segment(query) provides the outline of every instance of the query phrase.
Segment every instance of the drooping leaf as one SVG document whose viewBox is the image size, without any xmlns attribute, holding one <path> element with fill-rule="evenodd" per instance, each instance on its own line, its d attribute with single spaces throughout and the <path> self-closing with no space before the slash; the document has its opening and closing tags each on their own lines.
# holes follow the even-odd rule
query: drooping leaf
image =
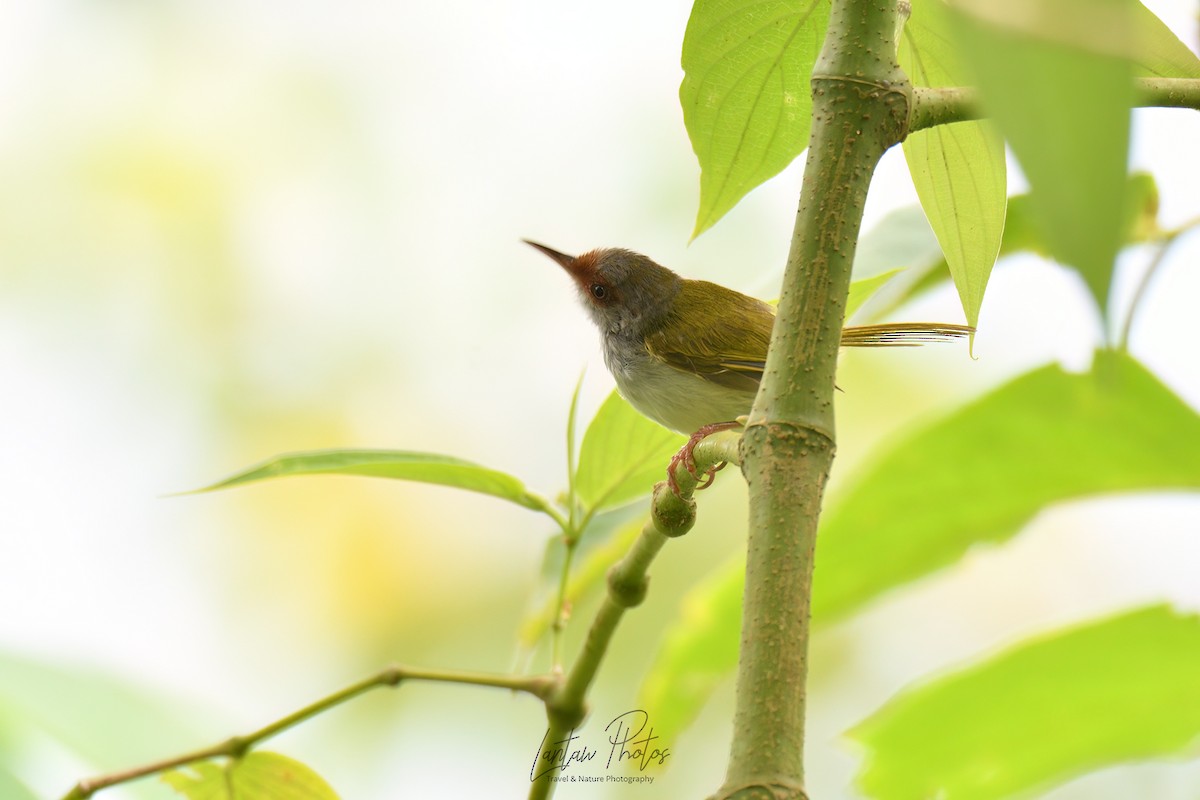
<svg viewBox="0 0 1200 800">
<path fill-rule="evenodd" d="M 1200 619 L 1159 605 L 1039 637 L 982 662 L 901 692 L 849 734 L 868 748 L 858 783 L 861 790 L 872 798 L 941 798 L 945 800 L 998 800 L 1063 781 L 1082 772 L 1128 761 L 1184 754 L 1200 736 L 1200 682 L 1196 678 L 1200 655 Z"/>
<path fill-rule="evenodd" d="M 681 60 L 685 75 L 679 91 L 684 121 L 701 167 L 701 200 L 693 236 L 699 235 L 733 207 L 745 194 L 786 167 L 807 146 L 811 122 L 810 76 L 828 24 L 829 3 L 825 0 L 696 0 L 685 33 Z"/>
<path fill-rule="evenodd" d="M 598 509 L 612 508 L 650 493 L 655 483 L 665 479 L 668 462 L 685 441 L 683 437 L 670 431 L 642 416 L 614 391 L 601 406 L 585 433 L 581 447 L 575 487 L 580 500 L 588 507 Z"/>
<path fill-rule="evenodd" d="M 1016 5 L 980 0 L 962 0 L 950 10 L 951 29 L 962 59 L 980 89 L 985 112 L 994 119 L 1019 160 L 1031 186 L 1031 200 L 1036 222 L 1055 259 L 1078 270 L 1092 293 L 1102 314 L 1107 313 L 1108 295 L 1126 207 L 1126 166 L 1129 146 L 1130 108 L 1134 100 L 1132 50 L 1134 16 L 1126 0 L 1054 0 Z"/>
<path fill-rule="evenodd" d="M 195 746 L 206 718 L 202 711 L 163 694 L 111 675 L 101 670 L 50 663 L 13 654 L 0 653 L 0 716 L 17 723 L 20 728 L 36 728 L 69 750 L 98 765 L 127 765 L 162 756 L 172 748 L 182 749 Z"/>
<path fill-rule="evenodd" d="M 197 763 L 180 770 L 164 773 L 162 780 L 189 800 L 338 800 L 338 796 L 330 786 L 310 768 L 295 760 L 276 753 L 255 751 L 227 765 L 220 765 L 211 761 Z"/>
<path fill-rule="evenodd" d="M 1050 365 L 1020 377 L 889 448 L 832 501 L 822 520 L 817 552 L 818 568 L 814 580 L 813 615 L 824 622 L 850 612 L 889 588 L 911 581 L 957 560 L 972 544 L 1008 540 L 1043 507 L 1062 501 L 1105 493 L 1169 489 L 1200 489 L 1200 416 L 1128 355 L 1098 351 L 1091 373 L 1074 375 Z"/>
<path fill-rule="evenodd" d="M 889 213 L 862 238 L 856 254 L 855 275 L 870 275 L 891 265 L 904 264 L 908 267 L 895 279 L 882 288 L 870 308 L 870 320 L 885 316 L 910 299 L 943 283 L 950 273 L 937 241 L 920 208 L 911 205 Z M 1156 181 L 1147 173 L 1134 173 L 1128 178 L 1126 216 L 1122 227 L 1122 246 L 1146 242 L 1161 236 L 1161 227 L 1158 222 L 1159 196 Z M 1027 251 L 1048 257 L 1050 250 L 1033 218 L 1028 194 L 1019 194 L 1008 197 L 1007 210 L 999 257 Z"/>
<path fill-rule="evenodd" d="M 1170 28 L 1139 0 L 1128 0 L 1133 17 L 1136 49 L 1132 57 L 1136 74 L 1148 77 L 1179 78 L 1200 78 L 1200 59 L 1175 34 Z"/>
<path fill-rule="evenodd" d="M 920 202 L 945 256 L 969 325 L 976 326 L 987 282 L 1000 249 L 1005 217 L 1007 186 L 1004 142 L 989 120 L 942 125 L 911 134 L 902 146 Z M 962 85 L 968 81 L 961 64 L 942 2 L 913 2 L 911 17 L 903 29 L 899 53 L 900 62 L 916 86 L 935 87 Z"/>
<path fill-rule="evenodd" d="M 545 500 L 527 491 L 522 482 L 514 476 L 453 457 L 436 454 L 393 450 L 334 449 L 300 452 L 277 456 L 197 491 L 202 492 L 230 488 L 277 477 L 324 474 L 366 476 L 416 481 L 458 488 L 495 496 L 535 510 L 544 510 L 547 505 Z"/>
<path fill-rule="evenodd" d="M 919 578 L 954 561 L 975 543 L 1008 539 L 1041 509 L 1055 503 L 1105 493 L 1176 488 L 1200 490 L 1200 416 L 1128 355 L 1099 352 L 1091 374 L 1071 375 L 1052 365 L 1029 373 L 890 447 L 848 488 L 832 498 L 819 530 L 813 592 L 813 621 L 819 625 L 851 613 L 889 589 Z M 712 690 L 736 663 L 745 562 L 738 557 L 688 595 L 685 615 L 657 657 L 643 692 L 655 715 L 684 727 L 697 715 Z"/>
<path fill-rule="evenodd" d="M 640 707 L 645 709 L 666 742 L 692 723 L 717 686 L 733 672 L 738 662 L 744 575 L 744 559 L 738 558 L 691 589 L 682 601 L 680 617 L 671 629 L 643 683 L 640 693 Z"/>
</svg>

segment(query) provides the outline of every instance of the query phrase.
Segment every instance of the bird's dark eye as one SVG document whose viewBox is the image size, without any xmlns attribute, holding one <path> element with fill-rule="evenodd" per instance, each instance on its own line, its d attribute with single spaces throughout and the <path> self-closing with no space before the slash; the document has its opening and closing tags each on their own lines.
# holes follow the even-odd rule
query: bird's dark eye
<svg viewBox="0 0 1200 800">
<path fill-rule="evenodd" d="M 604 285 L 596 283 L 591 285 L 590 288 L 591 293 L 597 300 L 603 300 L 607 298 L 608 294 L 608 290 Z"/>
</svg>

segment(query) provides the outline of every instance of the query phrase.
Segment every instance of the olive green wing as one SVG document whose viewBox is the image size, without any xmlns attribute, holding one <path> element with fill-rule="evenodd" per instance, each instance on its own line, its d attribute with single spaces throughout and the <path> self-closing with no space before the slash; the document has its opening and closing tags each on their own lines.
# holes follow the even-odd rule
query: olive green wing
<svg viewBox="0 0 1200 800">
<path fill-rule="evenodd" d="M 703 281 L 687 281 L 676 298 L 672 313 L 661 327 L 646 338 L 646 345 L 650 355 L 679 370 L 693 374 L 719 385 L 745 391 L 756 391 L 763 374 L 766 355 L 775 316 L 769 305 L 721 286 Z"/>
</svg>

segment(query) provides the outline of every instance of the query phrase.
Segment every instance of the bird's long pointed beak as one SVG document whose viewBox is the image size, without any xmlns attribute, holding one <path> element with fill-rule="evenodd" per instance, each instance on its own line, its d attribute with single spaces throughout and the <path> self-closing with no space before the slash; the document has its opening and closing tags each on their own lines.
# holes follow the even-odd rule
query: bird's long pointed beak
<svg viewBox="0 0 1200 800">
<path fill-rule="evenodd" d="M 556 262 L 571 274 L 575 275 L 577 271 L 576 266 L 576 258 L 565 254 L 534 241 L 526 239 L 522 239 L 523 242 L 535 248 Z"/>
</svg>

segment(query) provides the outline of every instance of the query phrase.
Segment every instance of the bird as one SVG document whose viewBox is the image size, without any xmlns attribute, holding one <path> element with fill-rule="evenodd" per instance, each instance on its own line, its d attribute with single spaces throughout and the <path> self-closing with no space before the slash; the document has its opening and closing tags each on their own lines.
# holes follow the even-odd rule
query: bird
<svg viewBox="0 0 1200 800">
<path fill-rule="evenodd" d="M 640 413 L 668 429 L 690 436 L 688 442 L 668 467 L 668 483 L 678 493 L 675 469 L 681 464 L 696 477 L 692 452 L 699 441 L 717 431 L 737 427 L 749 413 L 762 379 L 776 310 L 768 303 L 712 282 L 685 278 L 639 253 L 623 248 L 596 248 L 575 257 L 526 238 L 525 242 L 553 260 L 572 277 L 583 305 L 600 332 L 604 360 L 622 396 Z M 841 346 L 873 347 L 910 346 L 967 337 L 976 329 L 963 325 L 924 322 L 863 325 L 842 328 Z M 697 488 L 710 485 L 717 465 Z"/>
</svg>

